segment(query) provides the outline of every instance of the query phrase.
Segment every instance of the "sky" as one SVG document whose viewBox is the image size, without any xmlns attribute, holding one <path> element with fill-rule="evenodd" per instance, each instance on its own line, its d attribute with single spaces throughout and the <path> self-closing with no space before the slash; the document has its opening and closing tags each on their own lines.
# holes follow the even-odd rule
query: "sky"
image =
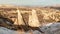
<svg viewBox="0 0 60 34">
<path fill-rule="evenodd" d="M 51 5 L 60 4 L 60 0 L 0 0 L 0 4 L 11 4 L 16 5 L 20 5 L 23 6 L 21 5 L 26 6 L 47 6 Z"/>
</svg>

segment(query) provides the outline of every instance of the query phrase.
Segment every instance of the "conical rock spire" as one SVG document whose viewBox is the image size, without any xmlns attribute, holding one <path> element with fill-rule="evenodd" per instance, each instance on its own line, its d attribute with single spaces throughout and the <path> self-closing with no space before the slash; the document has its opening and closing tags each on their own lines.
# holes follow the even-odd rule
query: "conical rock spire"
<svg viewBox="0 0 60 34">
<path fill-rule="evenodd" d="M 25 25 L 21 14 L 19 10 L 17 10 L 18 16 L 17 14 L 18 17 L 15 23 L 13 24 L 18 25 Z"/>
<path fill-rule="evenodd" d="M 40 23 L 39 23 L 37 15 L 35 10 L 33 9 L 32 11 L 32 15 L 29 15 L 29 24 L 28 22 L 29 26 L 34 27 L 39 27 L 40 25 Z"/>
</svg>

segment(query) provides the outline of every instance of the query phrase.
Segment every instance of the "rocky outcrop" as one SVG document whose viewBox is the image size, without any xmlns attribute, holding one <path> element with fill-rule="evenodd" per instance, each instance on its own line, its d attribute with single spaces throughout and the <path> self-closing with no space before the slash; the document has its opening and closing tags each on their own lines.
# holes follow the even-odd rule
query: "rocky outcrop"
<svg viewBox="0 0 60 34">
<path fill-rule="evenodd" d="M 25 24 L 28 24 L 28 21 L 29 21 L 29 15 L 31 14 L 32 11 L 32 9 L 36 10 L 36 13 L 39 21 L 40 23 L 40 25 L 47 24 L 47 23 L 51 23 L 51 22 L 57 22 L 57 21 L 60 21 L 60 10 L 57 10 L 57 9 L 52 9 L 52 8 L 30 8 L 29 7 L 27 8 L 27 7 L 23 7 L 23 8 L 21 7 L 21 8 L 19 7 L 18 9 L 19 9 L 19 11 L 20 11 Z M 14 8 L 14 7 L 11 7 L 9 8 L 7 7 L 7 10 L 6 7 L 2 7 L 0 8 L 1 11 L 0 11 L 0 15 L 2 15 L 0 17 L 2 17 L 3 16 L 4 18 L 8 18 L 11 19 L 14 23 L 18 17 L 17 16 L 18 13 L 16 11 L 17 10 L 17 7 Z M 8 9 L 9 9 L 9 10 Z"/>
<path fill-rule="evenodd" d="M 60 31 L 59 29 L 60 29 L 59 26 L 60 26 L 60 22 L 58 23 L 57 22 L 60 21 L 60 10 L 54 9 L 53 8 L 31 8 L 31 7 L 18 7 L 18 8 L 20 12 L 17 13 L 17 7 L 6 7 L 5 5 L 4 7 L 0 7 L 0 27 L 4 26 L 3 27 L 9 28 L 8 29 L 11 29 L 12 28 L 12 29 L 18 29 L 18 30 L 21 29 L 22 27 L 25 28 L 25 30 L 30 29 L 31 31 L 28 30 L 29 32 L 26 32 L 26 34 L 30 34 L 31 31 L 32 31 L 33 34 L 36 34 L 36 33 L 41 34 L 42 33 L 31 26 L 36 25 L 34 27 L 37 27 L 38 26 L 38 28 L 37 29 L 41 27 L 41 29 L 44 32 L 44 34 L 59 34 L 59 31 Z M 20 26 L 18 24 L 16 25 L 13 24 L 16 23 L 16 20 L 18 21 L 17 19 L 21 20 L 22 17 L 23 22 L 19 21 L 20 25 L 22 23 L 26 24 L 20 28 Z M 1 33 L 5 34 L 4 33 L 7 33 L 7 31 L 5 32 L 5 30 L 3 30 L 3 28 L 1 28 L 2 29 L 2 31 L 0 29 Z M 31 19 L 33 22 L 29 23 L 30 17 L 33 17 L 34 19 L 31 18 Z M 32 9 L 34 9 L 35 10 L 35 13 L 34 12 L 32 12 Z M 28 25 L 33 23 L 33 25 Z M 12 32 L 12 31 L 8 30 L 9 32 Z M 18 17 L 21 17 L 21 18 L 18 18 Z M 34 20 L 36 18 L 36 21 Z M 18 13 L 20 14 L 18 15 Z M 47 26 L 46 24 L 48 24 Z M 15 33 L 15 31 L 13 31 Z M 33 16 L 32 15 L 33 14 Z M 34 15 L 34 14 L 36 14 Z M 57 31 L 58 30 L 58 32 Z M 34 13 L 34 14 L 33 13 Z M 21 23 L 20 22 L 21 22 Z M 34 22 L 34 23 L 33 22 Z M 19 27 L 18 27 L 19 26 Z M 54 27 L 54 28 L 53 28 Z M 35 30 L 34 30 L 35 29 Z M 3 32 L 4 31 L 4 32 Z M 24 33 L 25 33 L 25 32 Z"/>
</svg>

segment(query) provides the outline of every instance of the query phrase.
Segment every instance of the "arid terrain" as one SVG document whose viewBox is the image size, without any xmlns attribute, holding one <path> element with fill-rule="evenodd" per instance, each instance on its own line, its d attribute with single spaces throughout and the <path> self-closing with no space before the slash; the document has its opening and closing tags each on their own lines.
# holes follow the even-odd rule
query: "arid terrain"
<svg viewBox="0 0 60 34">
<path fill-rule="evenodd" d="M 26 7 L 24 6 L 24 7 L 23 6 L 13 6 L 13 5 L 10 6 L 10 5 L 2 5 L 0 6 L 0 29 L 1 27 L 5 27 L 5 30 L 7 28 L 10 29 L 8 30 L 9 31 L 9 30 L 13 30 L 13 32 L 16 32 L 20 34 L 41 34 L 41 32 L 42 32 L 42 34 L 47 34 L 47 33 L 43 33 L 42 31 L 37 31 L 37 30 L 39 30 L 40 27 L 45 28 L 43 26 L 45 26 L 46 24 L 49 24 L 49 23 L 56 23 L 59 22 L 60 23 L 60 8 L 57 8 L 57 7 Z M 28 22 L 29 22 L 29 15 L 32 15 L 32 12 L 34 12 L 32 10 L 35 10 L 36 11 L 36 14 L 38 18 L 38 20 L 40 24 L 40 27 L 31 27 L 28 25 Z M 14 25 L 15 22 L 16 22 L 16 20 L 20 16 L 18 15 L 17 10 L 19 10 L 22 16 L 23 22 L 26 24 L 24 25 L 23 26 L 21 25 L 21 26 L 17 24 L 17 25 Z M 34 33 L 35 31 L 37 31 L 37 33 Z M 34 23 L 34 24 L 37 24 L 37 23 Z M 33 15 L 34 18 L 34 15 Z M 26 32 L 26 31 L 28 31 Z M 17 20 L 18 21 L 18 20 Z M 3 31 L 4 31 L 4 30 Z M 44 31 L 44 30 L 43 30 Z M 8 34 L 8 33 L 7 34 Z M 55 34 L 55 33 L 54 33 Z"/>
</svg>

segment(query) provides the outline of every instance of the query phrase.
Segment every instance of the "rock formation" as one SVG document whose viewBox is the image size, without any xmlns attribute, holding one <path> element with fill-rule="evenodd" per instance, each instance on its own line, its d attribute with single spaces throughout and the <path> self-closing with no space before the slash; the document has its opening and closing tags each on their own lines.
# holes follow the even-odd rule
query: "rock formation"
<svg viewBox="0 0 60 34">
<path fill-rule="evenodd" d="M 40 25 L 36 12 L 36 10 L 32 9 L 32 13 L 33 14 L 29 15 L 29 23 L 28 21 L 29 26 L 34 27 L 39 27 Z"/>
<path fill-rule="evenodd" d="M 31 7 L 18 7 L 19 10 L 17 10 L 17 7 L 6 7 L 5 5 L 4 7 L 0 7 L 0 17 L 2 17 L 3 16 L 5 18 L 11 19 L 14 22 L 14 24 L 17 24 L 16 22 L 19 21 L 19 23 L 18 24 L 20 25 L 20 24 L 23 24 L 26 23 L 25 25 L 28 25 L 33 27 L 33 25 L 30 24 L 34 24 L 34 26 L 38 27 L 44 25 L 44 24 L 48 24 L 48 23 L 54 23 L 54 22 L 60 21 L 60 10 L 54 9 L 53 8 L 31 8 Z M 32 22 L 30 20 L 32 20 Z M 36 22 L 35 24 L 34 22 Z M 29 14 L 29 15 L 26 15 Z M 31 19 L 30 19 L 31 16 Z M 33 14 L 31 15 L 31 14 Z M 1 16 L 1 15 L 3 15 Z M 33 17 L 32 16 L 33 15 Z M 20 17 L 22 17 L 20 18 Z M 34 10 L 33 10 L 34 9 Z M 18 12 L 17 11 L 18 11 Z M 35 16 L 35 17 L 34 17 Z M 24 19 L 24 20 L 23 19 Z M 34 20 L 33 20 L 34 19 Z M 21 20 L 21 21 L 20 21 Z M 33 23 L 32 22 L 33 22 Z"/>
<path fill-rule="evenodd" d="M 15 23 L 13 24 L 18 25 L 24 25 L 24 22 L 21 14 L 19 10 L 17 9 L 16 13 L 17 12 L 18 13 L 17 16 L 18 16 Z"/>
</svg>

